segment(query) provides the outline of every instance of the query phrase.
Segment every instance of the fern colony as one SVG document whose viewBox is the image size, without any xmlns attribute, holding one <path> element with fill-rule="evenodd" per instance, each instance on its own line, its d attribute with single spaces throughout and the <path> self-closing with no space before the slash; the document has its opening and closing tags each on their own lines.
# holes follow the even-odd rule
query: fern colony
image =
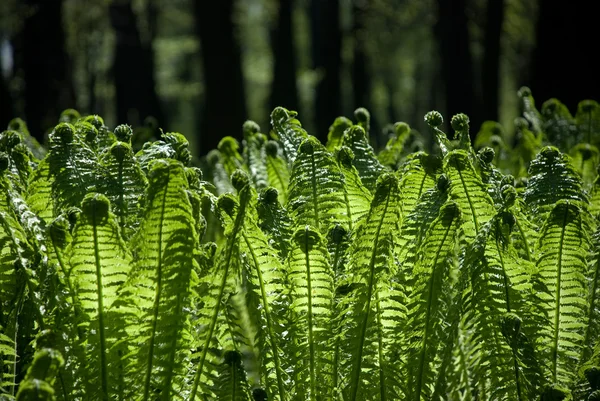
<svg viewBox="0 0 600 401">
<path fill-rule="evenodd" d="M 560 102 L 550 99 L 538 112 L 526 87 L 520 91 L 524 114 L 517 121 L 517 146 L 507 146 L 500 125 L 486 122 L 472 148 L 467 117 L 459 114 L 450 121 L 457 140 L 449 140 L 440 129 L 442 117 L 435 111 L 425 117 L 437 142 L 432 154 L 425 153 L 420 135 L 400 122 L 385 149 L 376 154 L 368 143 L 368 112 L 359 108 L 356 123 L 340 116 L 332 125 L 326 146 L 307 134 L 292 112 L 279 107 L 273 111 L 271 136 L 263 135 L 255 123 L 245 123 L 243 151 L 233 138 L 225 138 L 209 156 L 203 171 L 192 166 L 187 142 L 181 134 L 167 133 L 134 154 L 131 144 L 132 130 L 123 124 L 110 131 L 98 116 L 81 117 L 74 111 L 65 112 L 51 134 L 47 153 L 32 144 L 24 124 L 16 119 L 0 137 L 0 399 L 7 400 L 373 400 L 600 400 L 600 223 L 600 183 L 598 175 L 600 136 L 600 105 L 591 101 L 582 102 L 574 118 Z"/>
</svg>

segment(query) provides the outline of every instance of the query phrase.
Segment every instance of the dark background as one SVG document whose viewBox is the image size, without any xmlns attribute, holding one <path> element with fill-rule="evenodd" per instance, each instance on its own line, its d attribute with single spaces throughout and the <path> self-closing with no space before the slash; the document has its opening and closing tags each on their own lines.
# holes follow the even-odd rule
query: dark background
<svg viewBox="0 0 600 401">
<path fill-rule="evenodd" d="M 454 113 L 463 112 L 470 116 L 473 135 L 484 120 L 498 120 L 509 130 L 520 109 L 516 92 L 523 84 L 531 88 L 538 107 L 551 96 L 560 99 L 574 114 L 579 101 L 588 98 L 600 100 L 599 33 L 597 1 L 511 0 L 90 0 L 0 0 L 0 129 L 5 128 L 12 117 L 24 117 L 32 134 L 42 141 L 56 122 L 61 111 L 72 106 L 84 114 L 101 114 L 110 128 L 122 122 L 151 130 L 180 131 L 188 137 L 197 156 L 207 153 L 225 134 L 241 138 L 241 125 L 247 119 L 253 119 L 267 132 L 270 112 L 277 104 L 299 112 L 299 118 L 310 133 L 322 139 L 337 115 L 351 116 L 356 107 L 363 106 L 371 110 L 375 146 L 384 143 L 384 126 L 399 120 L 423 131 L 423 115 L 432 108 L 441 111 L 448 121 Z"/>
</svg>

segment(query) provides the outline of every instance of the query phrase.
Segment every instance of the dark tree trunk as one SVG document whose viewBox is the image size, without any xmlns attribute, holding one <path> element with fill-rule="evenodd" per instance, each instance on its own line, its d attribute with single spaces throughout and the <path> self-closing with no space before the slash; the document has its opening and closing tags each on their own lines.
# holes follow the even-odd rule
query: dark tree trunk
<svg viewBox="0 0 600 401">
<path fill-rule="evenodd" d="M 504 18 L 505 8 L 504 0 L 488 0 L 487 4 L 486 21 L 486 26 L 484 42 L 484 50 L 482 74 L 482 95 L 483 105 L 482 116 L 484 120 L 489 120 L 498 121 L 499 115 L 500 65 L 501 42 L 502 26 Z M 472 127 L 476 130 L 480 127 Z"/>
<path fill-rule="evenodd" d="M 326 139 L 329 127 L 341 113 L 341 83 L 340 79 L 342 34 L 340 29 L 339 6 L 339 0 L 311 0 L 311 30 L 313 67 L 318 70 L 322 77 L 317 86 L 315 104 L 316 136 L 324 142 Z"/>
<path fill-rule="evenodd" d="M 223 136 L 232 136 L 241 139 L 242 125 L 247 117 L 244 84 L 239 43 L 235 37 L 232 16 L 234 5 L 234 0 L 223 0 L 208 2 L 201 0 L 194 0 L 197 33 L 200 37 L 203 65 L 205 94 L 204 99 L 204 109 L 202 115 L 201 131 L 199 139 L 200 154 L 205 154 L 217 146 Z"/>
<path fill-rule="evenodd" d="M 550 98 L 556 98 L 566 105 L 573 114 L 576 110 L 578 102 L 585 99 L 600 100 L 600 77 L 596 51 L 598 44 L 597 23 L 598 7 L 594 2 L 583 0 L 577 0 L 566 6 L 561 2 L 540 1 L 536 38 L 536 47 L 533 53 L 532 72 L 529 85 L 538 106 Z"/>
<path fill-rule="evenodd" d="M 60 114 L 65 108 L 76 107 L 71 72 L 70 61 L 65 48 L 65 41 L 62 18 L 62 8 L 63 2 L 59 0 L 30 0 L 26 2 L 31 8 L 31 13 L 25 18 L 22 32 L 20 36 L 21 44 L 21 67 L 25 85 L 25 117 L 30 133 L 42 143 L 46 132 L 57 124 Z"/>
<path fill-rule="evenodd" d="M 468 115 L 471 121 L 471 136 L 475 134 L 480 125 L 479 118 L 476 113 L 472 55 L 469 47 L 470 41 L 466 11 L 467 0 L 438 0 L 438 20 L 434 28 L 440 50 L 441 62 L 441 75 L 445 90 L 445 119 L 449 124 L 451 117 L 458 113 L 464 113 Z"/>
<path fill-rule="evenodd" d="M 282 106 L 288 109 L 294 110 L 298 110 L 298 97 L 296 81 L 296 64 L 295 49 L 293 35 L 292 16 L 293 0 L 279 0 L 279 7 L 277 28 L 271 31 L 271 42 L 274 59 L 274 65 L 269 112 L 278 106 Z"/>
<path fill-rule="evenodd" d="M 7 128 L 8 124 L 12 118 L 16 117 L 15 113 L 15 109 L 9 87 L 9 83 L 7 77 L 6 78 L 1 70 L 0 72 L 0 106 L 0 127 L 0 132 L 4 131 Z M 2 63 L 2 53 L 0 50 L 0 66 Z"/>
<path fill-rule="evenodd" d="M 147 43 L 142 41 L 137 25 L 137 19 L 132 7 L 131 0 L 114 0 L 110 7 L 110 20 L 116 35 L 116 45 L 114 58 L 113 73 L 116 92 L 117 124 L 127 123 L 136 126 L 141 126 L 147 117 L 154 117 L 162 127 L 167 125 L 162 113 L 155 87 L 154 68 L 154 55 L 151 41 Z"/>
</svg>

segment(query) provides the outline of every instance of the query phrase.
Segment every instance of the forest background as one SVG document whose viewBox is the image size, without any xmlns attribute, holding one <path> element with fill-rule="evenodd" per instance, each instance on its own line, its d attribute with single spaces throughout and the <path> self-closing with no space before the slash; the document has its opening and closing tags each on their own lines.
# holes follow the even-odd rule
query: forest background
<svg viewBox="0 0 600 401">
<path fill-rule="evenodd" d="M 336 116 L 351 116 L 356 107 L 366 107 L 372 114 L 372 139 L 375 146 L 383 146 L 390 124 L 400 120 L 425 133 L 424 114 L 433 108 L 442 112 L 448 122 L 453 113 L 463 112 L 470 116 L 473 136 L 485 120 L 501 121 L 510 137 L 514 119 L 521 111 L 516 92 L 522 85 L 530 86 L 539 106 L 552 97 L 558 98 L 574 113 L 580 99 L 600 99 L 600 68 L 596 62 L 596 1 L 576 0 L 568 3 L 551 0 L 107 0 L 1 0 L 0 5 L 0 131 L 15 117 L 25 118 L 31 134 L 43 142 L 65 108 L 75 108 L 83 114 L 100 114 L 109 127 L 128 122 L 140 133 L 157 137 L 159 129 L 184 133 L 197 157 L 208 153 L 227 134 L 241 139 L 243 121 L 252 119 L 268 132 L 270 111 L 277 105 L 297 111 L 307 131 L 323 140 Z"/>
</svg>

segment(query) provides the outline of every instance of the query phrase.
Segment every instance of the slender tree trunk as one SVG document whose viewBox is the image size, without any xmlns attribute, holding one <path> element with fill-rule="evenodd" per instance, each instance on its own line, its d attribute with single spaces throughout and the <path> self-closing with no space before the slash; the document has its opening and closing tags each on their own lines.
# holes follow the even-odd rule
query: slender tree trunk
<svg viewBox="0 0 600 401">
<path fill-rule="evenodd" d="M 298 95 L 296 81 L 296 62 L 292 20 L 293 0 L 279 0 L 279 4 L 277 28 L 271 31 L 271 43 L 274 59 L 274 66 L 270 102 L 269 107 L 271 112 L 276 106 L 281 106 L 293 110 L 298 110 Z"/>
<path fill-rule="evenodd" d="M 7 128 L 8 124 L 12 118 L 16 117 L 15 113 L 15 109 L 9 87 L 8 77 L 5 76 L 3 71 L 0 70 L 0 105 L 2 105 L 0 108 L 0 132 L 4 131 Z M 2 56 L 4 52 L 0 51 L 0 65 L 2 65 Z M 0 47 L 2 44 L 2 40 L 0 37 Z"/>
<path fill-rule="evenodd" d="M 545 1 L 540 2 L 536 38 L 537 45 L 533 54 L 532 72 L 529 85 L 539 106 L 550 98 L 557 98 L 569 108 L 572 113 L 576 112 L 578 102 L 585 99 L 600 100 L 600 78 L 597 60 L 598 33 L 597 6 L 594 2 L 583 0 L 576 0 L 569 3 L 568 7 L 559 2 Z"/>
<path fill-rule="evenodd" d="M 317 86 L 315 104 L 316 136 L 323 141 L 326 140 L 329 127 L 341 113 L 341 82 L 340 78 L 341 62 L 341 50 L 342 36 L 340 28 L 339 7 L 339 0 L 311 0 L 311 27 L 313 67 L 318 70 L 322 77 Z"/>
<path fill-rule="evenodd" d="M 141 126 L 147 117 L 152 117 L 158 120 L 160 126 L 166 126 L 166 122 L 162 113 L 155 87 L 154 68 L 154 55 L 151 43 L 143 43 L 137 25 L 137 19 L 132 7 L 131 0 L 114 0 L 110 6 L 110 20 L 116 35 L 116 44 L 113 69 L 114 82 L 116 91 L 117 123 L 128 123 L 134 126 Z"/>
<path fill-rule="evenodd" d="M 444 116 L 447 123 L 456 113 L 464 113 L 468 115 L 471 121 L 471 136 L 475 135 L 480 126 L 479 117 L 476 113 L 475 102 L 474 76 L 472 55 L 470 49 L 470 36 L 468 30 L 468 21 L 466 13 L 466 0 L 438 0 L 438 20 L 434 28 L 440 50 L 441 62 L 441 74 L 445 90 L 445 102 L 446 112 Z"/>
<path fill-rule="evenodd" d="M 232 14 L 234 7 L 234 0 L 223 0 L 208 2 L 201 0 L 194 0 L 197 33 L 200 37 L 203 64 L 205 95 L 204 100 L 204 109 L 202 114 L 201 133 L 199 140 L 200 154 L 205 154 L 216 147 L 222 137 L 229 135 L 241 139 L 242 126 L 247 116 L 243 75 L 239 43 L 234 33 Z"/>
<path fill-rule="evenodd" d="M 500 101 L 499 97 L 500 83 L 500 62 L 501 46 L 502 26 L 504 18 L 505 8 L 505 0 L 488 0 L 487 7 L 486 26 L 484 44 L 485 49 L 483 58 L 482 81 L 483 108 L 482 113 L 483 120 L 489 120 L 498 121 L 499 117 L 499 105 Z"/>
<path fill-rule="evenodd" d="M 65 48 L 65 41 L 62 18 L 62 0 L 27 0 L 27 4 L 31 11 L 24 20 L 23 29 L 20 39 L 22 43 L 21 65 L 25 86 L 25 117 L 30 133 L 42 143 L 46 132 L 57 124 L 61 111 L 70 107 L 76 107 L 72 79 L 70 61 Z"/>
</svg>

